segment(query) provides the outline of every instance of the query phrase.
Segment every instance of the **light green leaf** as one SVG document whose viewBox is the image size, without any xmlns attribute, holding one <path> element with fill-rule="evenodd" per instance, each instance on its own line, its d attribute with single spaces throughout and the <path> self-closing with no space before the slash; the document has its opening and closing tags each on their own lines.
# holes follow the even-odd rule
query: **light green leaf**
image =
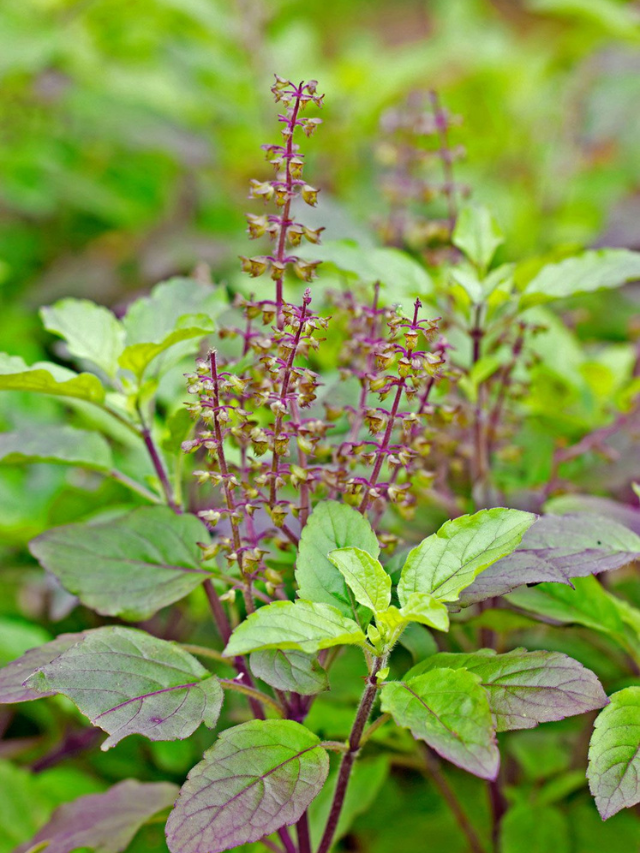
<svg viewBox="0 0 640 853">
<path fill-rule="evenodd" d="M 318 737 L 299 723 L 287 720 L 255 720 L 223 731 L 211 749 L 205 752 L 203 760 L 191 770 L 167 823 L 166 831 L 169 850 L 174 853 L 216 853 L 257 840 L 297 821 L 321 789 L 326 779 L 329 767 L 328 755 L 321 745 Z"/>
<path fill-rule="evenodd" d="M 368 521 L 356 509 L 334 501 L 323 501 L 317 505 L 309 517 L 300 539 L 295 575 L 298 586 L 298 596 L 303 599 L 336 606 L 345 616 L 354 616 L 354 601 L 342 574 L 327 556 L 329 552 L 347 547 L 355 547 L 367 552 L 372 558 L 377 558 L 380 550 L 377 538 Z"/>
<path fill-rule="evenodd" d="M 11 465 L 34 463 L 56 463 L 66 465 L 75 465 L 99 471 L 110 471 L 113 466 L 111 450 L 104 438 L 97 433 L 75 429 L 67 426 L 41 425 L 43 426 L 27 425 L 18 432 L 9 432 L 0 434 L 0 464 Z"/>
<path fill-rule="evenodd" d="M 232 657 L 261 649 L 294 649 L 308 653 L 313 653 L 332 646 L 346 644 L 363 644 L 365 640 L 364 634 L 355 621 L 346 617 L 336 608 L 325 604 L 299 600 L 295 602 L 279 601 L 258 609 L 235 629 L 224 652 L 225 656 Z"/>
<path fill-rule="evenodd" d="M 383 685 L 381 693 L 382 710 L 390 714 L 398 725 L 410 729 L 414 737 L 424 741 L 443 757 L 481 778 L 495 779 L 499 768 L 499 755 L 489 701 L 478 676 L 465 670 L 438 668 L 405 682 L 390 682 Z"/>
<path fill-rule="evenodd" d="M 416 592 L 409 595 L 404 605 L 399 612 L 408 622 L 416 622 L 441 631 L 449 631 L 449 615 L 446 605 L 428 593 Z"/>
<path fill-rule="evenodd" d="M 292 691 L 301 695 L 314 695 L 328 689 L 328 676 L 315 655 L 306 654 L 295 650 L 268 649 L 252 652 L 250 658 L 250 666 L 253 674 L 274 688 L 285 691 Z"/>
<path fill-rule="evenodd" d="M 77 595 L 84 604 L 102 614 L 136 620 L 148 619 L 159 609 L 179 600 L 201 584 L 211 574 L 200 567 L 200 551 L 196 542 L 208 542 L 208 531 L 199 519 L 190 514 L 176 515 L 167 506 L 141 508 L 112 520 L 97 524 L 73 524 L 51 529 L 31 542 L 31 551 L 47 570 L 53 573 L 67 590 Z"/>
<path fill-rule="evenodd" d="M 521 296 L 521 303 L 523 307 L 589 292 L 604 288 L 617 288 L 628 282 L 640 279 L 640 252 L 635 252 L 624 249 L 600 249 L 586 251 L 580 255 L 544 267 L 525 287 Z"/>
<path fill-rule="evenodd" d="M 49 331 L 59 335 L 65 340 L 70 354 L 82 360 L 87 360 L 105 372 L 110 378 L 114 377 L 118 369 L 118 359 L 124 347 L 125 341 L 125 331 L 123 325 L 110 310 L 89 300 L 79 299 L 64 299 L 49 307 L 42 308 L 40 312 L 45 328 Z"/>
<path fill-rule="evenodd" d="M 14 357 L 0 353 L 0 390 L 27 391 L 81 399 L 96 404 L 102 403 L 105 398 L 105 389 L 97 376 L 87 373 L 78 374 L 68 369 L 49 362 L 39 362 L 29 367 L 20 357 Z"/>
<path fill-rule="evenodd" d="M 601 708 L 608 700 L 595 674 L 564 654 L 544 651 L 529 652 L 524 649 L 517 649 L 504 654 L 497 654 L 488 648 L 472 653 L 437 653 L 413 668 L 404 676 L 407 680 L 436 668 L 464 669 L 477 675 L 487 693 L 498 731 L 534 728 L 540 722 L 554 721 Z"/>
<path fill-rule="evenodd" d="M 214 331 L 214 323 L 205 315 L 187 315 L 179 319 L 178 328 L 168 334 L 160 343 L 139 343 L 131 344 L 124 349 L 119 359 L 119 367 L 132 371 L 136 377 L 140 381 L 147 368 L 152 364 L 160 354 L 180 343 L 194 339 L 200 339 Z"/>
<path fill-rule="evenodd" d="M 382 282 L 397 293 L 399 288 L 405 295 L 426 295 L 433 291 L 433 282 L 427 271 L 408 254 L 396 248 L 377 248 L 363 247 L 351 240 L 327 240 L 321 245 L 310 248 L 305 253 L 323 262 L 323 269 L 332 267 L 343 273 L 349 274 L 366 283 Z"/>
<path fill-rule="evenodd" d="M 605 820 L 624 809 L 640 803 L 640 686 L 632 686 L 613 694 L 610 698 L 610 704 L 601 712 L 596 720 L 589 750 L 588 776 L 590 789 L 601 817 Z"/>
<path fill-rule="evenodd" d="M 510 808 L 504 817 L 501 832 L 501 853 L 550 853 L 571 853 L 572 848 L 567 820 L 563 813 L 557 808 L 537 804 L 521 803 Z"/>
<path fill-rule="evenodd" d="M 173 643 L 155 638 L 143 631 L 117 626 L 97 629 L 29 677 L 27 687 L 42 693 L 61 693 L 71 699 L 92 722 L 111 735 L 100 747 L 105 751 L 130 734 L 141 734 L 152 740 L 181 740 L 189 737 L 203 721 L 210 729 L 216 725 L 222 703 L 222 689 L 218 681 L 191 655 Z"/>
<path fill-rule="evenodd" d="M 493 563 L 513 551 L 521 541 L 522 536 L 535 520 L 536 516 L 530 513 L 498 507 L 448 521 L 435 533 L 410 552 L 403 568 L 398 590 L 399 599 L 402 605 L 406 604 L 412 592 L 421 592 L 431 594 L 440 601 L 456 601 L 461 591 L 471 584 L 477 575 Z"/>
<path fill-rule="evenodd" d="M 473 204 L 467 204 L 460 211 L 452 237 L 453 244 L 463 252 L 469 260 L 483 271 L 488 268 L 498 247 L 504 242 L 504 236 L 497 222 L 488 208 Z"/>
<path fill-rule="evenodd" d="M 339 570 L 345 579 L 357 602 L 376 613 L 384 610 L 389 606 L 391 599 L 391 579 L 378 560 L 362 549 L 354 547 L 332 550 L 328 555 L 329 559 Z"/>
</svg>

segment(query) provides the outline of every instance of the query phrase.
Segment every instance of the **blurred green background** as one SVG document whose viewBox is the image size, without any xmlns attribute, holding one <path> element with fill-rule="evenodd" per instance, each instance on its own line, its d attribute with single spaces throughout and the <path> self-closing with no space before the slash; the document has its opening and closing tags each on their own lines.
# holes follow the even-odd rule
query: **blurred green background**
<svg viewBox="0 0 640 853">
<path fill-rule="evenodd" d="M 309 145 L 309 177 L 323 189 L 317 218 L 331 236 L 357 235 L 369 229 L 372 215 L 381 209 L 374 154 L 381 112 L 417 88 L 436 87 L 446 105 L 465 120 L 454 136 L 469 152 L 460 172 L 476 199 L 493 207 L 507 234 L 510 253 L 519 256 L 590 244 L 639 246 L 640 31 L 637 4 L 605 0 L 135 0 L 2 0 L 0 11 L 0 241 L 4 348 L 32 357 L 32 308 L 65 295 L 85 296 L 116 306 L 130 294 L 204 260 L 219 278 L 235 272 L 237 252 L 246 250 L 243 216 L 249 178 L 268 175 L 259 145 L 277 140 L 276 110 L 269 91 L 273 72 L 292 78 L 317 78 L 326 97 L 322 129 Z"/>
</svg>

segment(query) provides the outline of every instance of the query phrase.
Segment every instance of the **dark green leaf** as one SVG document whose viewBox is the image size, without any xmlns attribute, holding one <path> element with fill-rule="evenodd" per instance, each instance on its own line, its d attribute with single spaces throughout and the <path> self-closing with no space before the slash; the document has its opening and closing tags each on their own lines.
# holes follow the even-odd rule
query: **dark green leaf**
<svg viewBox="0 0 640 853">
<path fill-rule="evenodd" d="M 326 672 L 320 664 L 316 656 L 293 650 L 270 649 L 251 652 L 250 661 L 251 669 L 255 676 L 261 679 L 274 688 L 285 691 L 292 691 L 301 695 L 313 695 L 328 689 L 328 677 Z"/>
</svg>

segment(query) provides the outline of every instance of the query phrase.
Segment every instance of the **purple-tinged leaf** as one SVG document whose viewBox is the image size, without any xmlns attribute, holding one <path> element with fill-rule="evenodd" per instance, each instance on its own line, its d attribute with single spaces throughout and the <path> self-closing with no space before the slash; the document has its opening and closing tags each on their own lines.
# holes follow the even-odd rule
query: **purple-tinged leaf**
<svg viewBox="0 0 640 853">
<path fill-rule="evenodd" d="M 610 703 L 597 717 L 590 744 L 588 774 L 590 789 L 601 817 L 605 820 L 622 810 L 640 803 L 640 687 L 635 686 L 624 689 L 610 696 Z"/>
<path fill-rule="evenodd" d="M 440 667 L 467 670 L 477 675 L 487 693 L 498 731 L 534 728 L 538 723 L 558 720 L 603 707 L 608 701 L 603 689 L 595 674 L 570 657 L 558 652 L 515 650 L 502 655 L 486 648 L 474 653 L 437 653 L 406 673 L 407 679 Z"/>
<path fill-rule="evenodd" d="M 82 632 L 74 634 L 62 634 L 52 641 L 41 646 L 29 650 L 0 670 L 0 703 L 6 704 L 31 701 L 55 694 L 54 690 L 43 693 L 24 686 L 24 682 L 39 669 L 49 663 L 86 637 L 91 632 Z"/>
<path fill-rule="evenodd" d="M 141 734 L 152 740 L 173 740 L 187 738 L 203 721 L 210 729 L 216 725 L 222 702 L 222 689 L 218 681 L 191 655 L 173 643 L 158 639 L 136 629 L 121 627 L 104 627 L 95 631 L 28 679 L 27 686 L 35 690 L 60 693 L 70 698 L 91 721 L 111 735 L 101 747 L 105 751 L 130 734 Z"/>
<path fill-rule="evenodd" d="M 90 848 L 95 853 L 118 853 L 125 850 L 142 825 L 160 811 L 171 806 L 176 797 L 177 787 L 169 783 L 141 783 L 134 780 L 127 780 L 116 785 L 106 792 L 88 795 L 61 806 L 56 810 L 48 823 L 28 842 L 20 846 L 14 853 L 24 853 L 40 844 L 47 844 L 42 849 L 49 853 L 69 853 L 80 848 Z"/>
<path fill-rule="evenodd" d="M 270 720 L 249 722 L 224 731 L 202 760 L 189 774 L 167 823 L 167 840 L 171 853 L 218 853 L 259 839 L 297 821 L 322 788 L 327 776 L 329 765 L 328 756 L 315 735 L 303 726 L 293 721 Z"/>
<path fill-rule="evenodd" d="M 510 592 L 519 586 L 544 582 L 570 583 L 571 579 L 616 569 L 640 558 L 640 537 L 627 528 L 609 519 L 590 514 L 543 516 L 525 534 L 520 545 L 513 553 L 490 566 L 461 594 L 460 603 L 465 606 Z"/>
<path fill-rule="evenodd" d="M 276 689 L 295 692 L 302 695 L 313 695 L 328 689 L 328 677 L 327 673 L 320 664 L 316 656 L 293 650 L 268 649 L 251 653 L 250 660 L 250 666 L 254 675 Z"/>
<path fill-rule="evenodd" d="M 148 618 L 161 608 L 181 599 L 211 575 L 200 567 L 201 552 L 196 542 L 208 540 L 208 531 L 199 519 L 190 514 L 176 515 L 167 506 L 139 508 L 128 514 L 100 524 L 71 524 L 49 530 L 32 541 L 29 549 L 45 568 L 58 578 L 62 585 L 89 607 L 104 615 L 136 620 Z"/>
<path fill-rule="evenodd" d="M 633 505 L 616 501 L 609 498 L 583 494 L 565 494 L 549 499 L 544 506 L 545 513 L 555 515 L 579 514 L 586 513 L 595 515 L 612 520 L 628 528 L 633 532 L 640 535 L 640 510 Z"/>
<path fill-rule="evenodd" d="M 381 709 L 390 714 L 399 726 L 409 728 L 415 738 L 423 740 L 443 757 L 464 769 L 484 779 L 496 779 L 500 760 L 488 695 L 481 685 L 480 677 L 463 669 L 438 668 L 404 682 L 388 682 L 381 688 Z"/>
</svg>

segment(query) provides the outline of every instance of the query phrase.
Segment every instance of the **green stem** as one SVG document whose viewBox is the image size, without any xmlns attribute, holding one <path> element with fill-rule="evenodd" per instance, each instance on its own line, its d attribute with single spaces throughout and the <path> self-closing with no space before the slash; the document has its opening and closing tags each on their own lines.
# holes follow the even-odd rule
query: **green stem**
<svg viewBox="0 0 640 853">
<path fill-rule="evenodd" d="M 241 693 L 263 704 L 272 707 L 280 717 L 284 716 L 283 710 L 273 698 L 258 690 L 245 684 L 232 680 L 219 678 L 219 681 L 223 688 L 232 691 Z"/>
<path fill-rule="evenodd" d="M 138 494 L 147 500 L 155 504 L 162 504 L 161 498 L 122 472 L 116 469 L 112 469 L 111 471 L 105 472 L 105 476 L 111 478 L 132 491 Z"/>
</svg>

